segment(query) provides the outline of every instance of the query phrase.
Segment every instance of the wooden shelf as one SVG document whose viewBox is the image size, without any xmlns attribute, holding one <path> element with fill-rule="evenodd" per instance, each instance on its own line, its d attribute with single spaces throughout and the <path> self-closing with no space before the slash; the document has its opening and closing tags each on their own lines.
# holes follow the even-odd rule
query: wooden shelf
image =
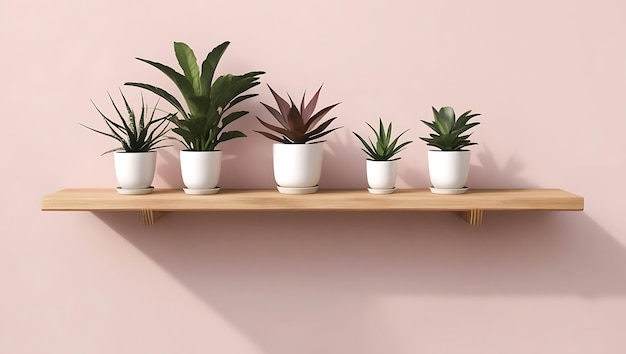
<svg viewBox="0 0 626 354">
<path fill-rule="evenodd" d="M 481 225 L 484 211 L 497 210 L 537 210 L 580 211 L 585 206 L 583 197 L 558 189 L 469 190 L 466 194 L 456 195 L 441 195 L 433 194 L 428 190 L 397 190 L 394 194 L 382 195 L 374 195 L 365 190 L 319 190 L 316 194 L 298 195 L 284 195 L 275 190 L 222 190 L 214 195 L 187 195 L 180 189 L 156 189 L 149 195 L 119 195 L 113 187 L 108 189 L 65 189 L 43 197 L 41 210 L 46 211 L 140 211 L 143 223 L 148 226 L 154 223 L 165 213 L 172 211 L 451 211 L 456 212 L 471 225 Z"/>
</svg>

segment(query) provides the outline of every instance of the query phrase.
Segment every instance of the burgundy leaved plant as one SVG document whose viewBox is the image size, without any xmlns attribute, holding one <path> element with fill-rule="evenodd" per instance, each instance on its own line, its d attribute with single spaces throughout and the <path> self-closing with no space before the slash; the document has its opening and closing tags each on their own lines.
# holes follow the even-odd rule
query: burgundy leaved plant
<svg viewBox="0 0 626 354">
<path fill-rule="evenodd" d="M 282 126 L 276 126 L 265 122 L 258 117 L 256 117 L 263 126 L 279 135 L 261 131 L 255 131 L 270 139 L 279 142 L 289 144 L 303 144 L 322 137 L 339 128 L 340 127 L 327 130 L 328 126 L 338 117 L 331 118 L 318 125 L 324 116 L 333 108 L 340 103 L 337 103 L 322 109 L 316 113 L 314 113 L 321 89 L 321 86 L 311 100 L 305 105 L 305 95 L 303 95 L 299 110 L 289 95 L 290 104 L 281 97 L 268 85 L 268 86 L 278 105 L 278 110 L 262 102 L 261 103 Z"/>
</svg>

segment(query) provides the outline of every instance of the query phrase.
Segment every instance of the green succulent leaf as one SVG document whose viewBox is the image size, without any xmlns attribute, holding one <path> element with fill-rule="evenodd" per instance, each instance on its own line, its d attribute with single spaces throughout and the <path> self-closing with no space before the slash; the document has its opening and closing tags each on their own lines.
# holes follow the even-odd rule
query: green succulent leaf
<svg viewBox="0 0 626 354">
<path fill-rule="evenodd" d="M 383 161 L 392 159 L 395 155 L 404 149 L 409 144 L 413 142 L 411 141 L 403 142 L 397 146 L 400 137 L 408 131 L 408 129 L 393 139 L 392 130 L 392 123 L 389 123 L 386 129 L 381 117 L 380 117 L 377 131 L 371 124 L 366 123 L 369 128 L 373 131 L 375 138 L 375 143 L 370 139 L 367 141 L 355 132 L 352 133 L 359 139 L 364 148 L 363 151 L 373 160 Z"/>
<path fill-rule="evenodd" d="M 467 146 L 476 145 L 476 143 L 469 140 L 471 133 L 466 135 L 460 135 L 481 123 L 477 122 L 468 123 L 471 119 L 481 114 L 471 114 L 471 110 L 466 111 L 456 120 L 454 110 L 450 107 L 443 107 L 439 110 L 432 107 L 434 118 L 433 122 L 421 121 L 435 132 L 430 134 L 430 138 L 420 137 L 420 139 L 424 141 L 429 145 L 445 151 L 460 150 Z"/>
</svg>

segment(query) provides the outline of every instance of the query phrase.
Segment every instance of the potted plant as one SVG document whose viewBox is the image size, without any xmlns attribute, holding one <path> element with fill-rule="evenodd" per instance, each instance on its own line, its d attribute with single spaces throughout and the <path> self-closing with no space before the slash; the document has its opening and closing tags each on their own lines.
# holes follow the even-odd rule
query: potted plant
<svg viewBox="0 0 626 354">
<path fill-rule="evenodd" d="M 225 42 L 212 49 L 199 68 L 194 52 L 186 43 L 174 42 L 174 51 L 183 74 L 166 65 L 140 58 L 136 58 L 158 69 L 174 82 L 184 100 L 186 107 L 171 94 L 161 88 L 146 83 L 127 82 L 126 85 L 141 87 L 154 93 L 163 98 L 178 110 L 180 117 L 174 117 L 170 120 L 177 126 L 171 130 L 182 138 L 181 142 L 185 148 L 180 154 L 181 170 L 186 194 L 210 194 L 217 193 L 221 167 L 222 152 L 217 149 L 218 144 L 232 139 L 247 136 L 239 130 L 224 131 L 228 125 L 249 113 L 243 110 L 235 111 L 232 107 L 258 94 L 243 94 L 258 84 L 259 76 L 265 72 L 255 71 L 240 75 L 225 74 L 214 79 L 215 70 L 220 59 L 230 43 Z"/>
<path fill-rule="evenodd" d="M 337 117 L 331 118 L 317 125 L 327 113 L 339 103 L 328 106 L 314 113 L 321 90 L 321 86 L 306 106 L 304 94 L 299 109 L 289 97 L 290 103 L 281 97 L 268 85 L 271 92 L 278 106 L 278 110 L 262 102 L 261 103 L 281 125 L 279 127 L 265 122 L 258 117 L 259 122 L 265 127 L 278 135 L 261 131 L 256 131 L 268 138 L 277 142 L 273 146 L 273 158 L 274 176 L 279 192 L 287 194 L 303 194 L 316 192 L 321 174 L 324 146 L 322 141 L 314 141 L 339 128 L 326 129 Z"/>
<path fill-rule="evenodd" d="M 456 119 L 453 107 L 442 107 L 439 111 L 432 107 L 434 118 L 433 122 L 421 121 L 435 132 L 428 137 L 419 138 L 426 142 L 428 146 L 433 146 L 440 150 L 428 150 L 428 156 L 429 174 L 432 186 L 431 191 L 438 194 L 461 194 L 467 191 L 466 183 L 470 165 L 470 151 L 463 148 L 477 144 L 468 140 L 472 133 L 468 134 L 468 130 L 481 123 L 477 122 L 470 123 L 469 120 L 481 114 L 472 114 L 470 109 Z"/>
<path fill-rule="evenodd" d="M 127 113 L 125 118 L 110 95 L 108 95 L 119 118 L 119 123 L 105 116 L 98 107 L 94 105 L 108 127 L 110 132 L 104 132 L 82 124 L 81 125 L 95 132 L 117 140 L 122 146 L 106 151 L 103 155 L 114 151 L 114 163 L 118 184 L 117 191 L 121 194 L 148 194 L 154 189 L 151 185 L 154 178 L 156 165 L 156 149 L 163 147 L 159 145 L 165 138 L 165 134 L 169 131 L 168 122 L 175 114 L 171 114 L 155 119 L 156 105 L 148 117 L 143 95 L 141 99 L 142 106 L 138 120 L 123 93 L 120 91 Z"/>
<path fill-rule="evenodd" d="M 375 144 L 369 137 L 367 141 L 354 131 L 353 133 L 363 145 L 362 149 L 369 157 L 366 161 L 366 172 L 369 188 L 369 192 L 373 194 L 389 194 L 394 192 L 397 173 L 397 164 L 400 158 L 392 158 L 413 141 L 406 141 L 398 144 L 399 138 L 409 130 L 406 130 L 393 139 L 392 136 L 392 123 L 390 122 L 386 130 L 381 117 L 380 119 L 378 132 L 368 123 L 366 123 L 375 134 Z"/>
</svg>

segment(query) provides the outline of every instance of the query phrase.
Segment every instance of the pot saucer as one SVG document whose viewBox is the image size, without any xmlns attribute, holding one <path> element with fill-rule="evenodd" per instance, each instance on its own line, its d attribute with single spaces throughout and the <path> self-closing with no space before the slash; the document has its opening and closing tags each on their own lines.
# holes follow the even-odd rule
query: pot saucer
<svg viewBox="0 0 626 354">
<path fill-rule="evenodd" d="M 379 194 L 377 195 L 386 194 L 390 194 L 394 192 L 396 188 L 394 187 L 392 188 L 368 188 L 369 193 L 374 194 Z"/>
<path fill-rule="evenodd" d="M 147 188 L 140 188 L 126 189 L 119 187 L 116 188 L 118 194 L 125 195 L 142 195 L 151 193 L 154 189 L 154 188 L 155 187 L 151 186 Z"/>
<path fill-rule="evenodd" d="M 450 195 L 467 193 L 468 187 L 458 188 L 449 188 L 451 189 L 445 188 L 436 188 L 432 186 L 430 186 L 430 191 L 435 194 L 445 194 Z"/>
<path fill-rule="evenodd" d="M 189 195 L 209 195 L 218 193 L 220 189 L 220 187 L 214 187 L 216 188 L 198 189 L 183 188 L 184 192 Z"/>
<path fill-rule="evenodd" d="M 317 184 L 316 186 L 310 187 L 285 187 L 277 186 L 277 188 L 280 193 L 287 194 L 310 194 L 314 193 L 318 190 L 319 186 Z"/>
</svg>

